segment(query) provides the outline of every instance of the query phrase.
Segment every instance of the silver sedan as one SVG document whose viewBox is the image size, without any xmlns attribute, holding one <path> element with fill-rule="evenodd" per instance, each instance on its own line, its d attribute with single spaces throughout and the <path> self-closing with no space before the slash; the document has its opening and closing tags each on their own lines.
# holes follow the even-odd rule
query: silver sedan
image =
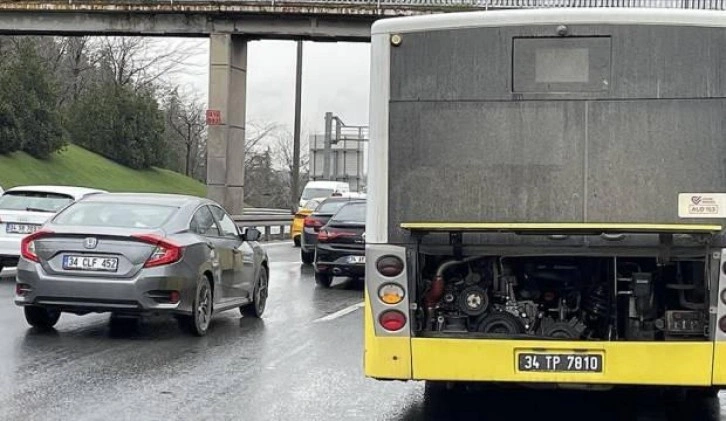
<svg viewBox="0 0 726 421">
<path fill-rule="evenodd" d="M 82 199 L 56 215 L 39 230 L 23 239 L 17 273 L 15 303 L 24 307 L 25 317 L 30 325 L 41 328 L 50 328 L 56 324 L 62 312 L 81 314 L 96 312 L 112 312 L 112 320 L 157 313 L 175 314 L 181 327 L 199 336 L 206 334 L 213 313 L 239 308 L 243 315 L 259 317 L 264 313 L 268 290 L 268 259 L 266 253 L 256 242 L 260 234 L 256 229 L 246 229 L 243 234 L 222 207 L 210 200 L 190 196 L 155 194 L 98 194 Z"/>
</svg>

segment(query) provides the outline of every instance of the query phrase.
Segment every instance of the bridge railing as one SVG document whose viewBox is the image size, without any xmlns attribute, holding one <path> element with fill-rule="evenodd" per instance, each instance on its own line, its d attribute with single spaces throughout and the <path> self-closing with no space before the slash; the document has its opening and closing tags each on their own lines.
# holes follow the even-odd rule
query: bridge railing
<svg viewBox="0 0 726 421">
<path fill-rule="evenodd" d="M 424 9 L 429 8 L 439 9 L 456 8 L 491 9 L 513 8 L 586 7 L 601 7 L 610 8 L 614 7 L 633 8 L 639 7 L 650 8 L 704 9 L 709 10 L 726 10 L 726 0 L 269 0 L 271 5 L 289 4 L 306 5 L 314 4 L 331 6 L 340 5 L 355 5 L 382 8 L 420 8 Z"/>
<path fill-rule="evenodd" d="M 264 8 L 282 6 L 294 11 L 294 6 L 302 9 L 319 6 L 328 9 L 343 8 L 354 6 L 370 10 L 373 15 L 388 9 L 421 13 L 466 9 L 486 9 L 569 7 L 625 7 L 695 9 L 726 10 L 726 0 L 220 0 L 205 2 L 201 0 L 108 0 L 106 4 L 87 0 L 40 0 L 29 2 L 21 2 L 0 0 L 4 9 L 23 10 L 29 4 L 45 5 L 64 4 L 83 8 L 85 4 L 92 4 L 94 10 L 99 10 L 105 7 L 112 9 L 122 6 L 147 6 L 151 7 L 163 5 L 185 9 L 197 7 L 218 7 L 225 10 L 236 7 L 252 7 L 256 6 Z M 44 7 L 43 10 L 56 10 L 51 7 Z"/>
<path fill-rule="evenodd" d="M 269 241 L 289 238 L 291 225 L 294 217 L 292 213 L 289 209 L 255 208 L 248 208 L 244 210 L 242 215 L 233 215 L 232 218 L 240 228 L 253 227 L 258 229 L 263 233 L 261 241 Z"/>
</svg>

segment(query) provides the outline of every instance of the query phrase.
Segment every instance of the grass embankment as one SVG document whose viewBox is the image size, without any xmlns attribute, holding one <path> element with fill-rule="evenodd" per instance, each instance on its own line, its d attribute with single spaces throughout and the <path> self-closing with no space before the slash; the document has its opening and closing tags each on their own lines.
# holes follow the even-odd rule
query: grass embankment
<svg viewBox="0 0 726 421">
<path fill-rule="evenodd" d="M 205 185 L 193 179 L 172 171 L 157 168 L 140 171 L 131 169 L 113 162 L 101 156 L 74 145 L 70 145 L 63 151 L 47 160 L 38 160 L 22 152 L 5 155 L 0 155 L 0 186 L 5 189 L 21 185 L 66 185 L 98 188 L 114 192 L 152 192 L 177 193 L 204 196 L 206 191 Z"/>
</svg>

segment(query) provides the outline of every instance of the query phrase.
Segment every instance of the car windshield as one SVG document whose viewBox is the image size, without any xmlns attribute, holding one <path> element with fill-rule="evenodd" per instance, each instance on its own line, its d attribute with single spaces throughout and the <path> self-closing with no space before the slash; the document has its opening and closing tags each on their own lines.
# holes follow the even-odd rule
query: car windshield
<svg viewBox="0 0 726 421">
<path fill-rule="evenodd" d="M 361 202 L 353 202 L 355 203 L 350 203 L 345 206 L 341 207 L 339 211 L 335 214 L 332 220 L 338 222 L 344 222 L 365 223 L 365 218 L 366 208 L 365 203 Z"/>
<path fill-rule="evenodd" d="M 0 209 L 5 210 L 36 211 L 34 212 L 47 212 L 51 213 L 56 212 L 69 204 L 74 200 L 72 196 L 59 193 L 36 191 L 14 191 L 7 192 L 0 197 Z"/>
<path fill-rule="evenodd" d="M 119 228 L 144 228 L 151 229 L 161 227 L 175 212 L 179 208 L 168 206 L 143 204 L 127 203 L 81 202 L 73 205 L 57 216 L 52 222 L 57 225 L 80 226 L 99 226 Z"/>
<path fill-rule="evenodd" d="M 305 188 L 302 194 L 302 200 L 308 200 L 312 198 L 321 197 L 326 197 L 331 195 L 334 191 L 334 189 L 326 188 Z"/>
</svg>

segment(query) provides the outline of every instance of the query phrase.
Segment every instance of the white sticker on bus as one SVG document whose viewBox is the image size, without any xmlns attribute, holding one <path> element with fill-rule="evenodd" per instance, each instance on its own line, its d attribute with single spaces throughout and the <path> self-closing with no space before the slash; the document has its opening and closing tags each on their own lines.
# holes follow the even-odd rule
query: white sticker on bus
<svg viewBox="0 0 726 421">
<path fill-rule="evenodd" d="M 678 199 L 678 214 L 680 218 L 726 218 L 726 193 L 680 193 Z"/>
</svg>

